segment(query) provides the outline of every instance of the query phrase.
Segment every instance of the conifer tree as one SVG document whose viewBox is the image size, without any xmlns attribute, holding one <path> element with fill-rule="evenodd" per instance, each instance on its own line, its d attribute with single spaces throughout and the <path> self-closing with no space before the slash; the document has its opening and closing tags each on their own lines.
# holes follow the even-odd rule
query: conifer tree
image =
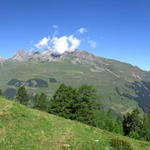
<svg viewBox="0 0 150 150">
<path fill-rule="evenodd" d="M 33 108 L 35 108 L 43 111 L 47 111 L 48 107 L 48 99 L 46 94 L 42 93 L 39 95 L 40 94 L 36 94 L 33 98 Z"/>
<path fill-rule="evenodd" d="M 88 124 L 94 125 L 95 121 L 94 115 L 94 111 L 96 108 L 96 98 L 97 100 L 96 90 L 91 86 L 84 84 L 86 85 L 82 85 L 78 90 L 78 100 L 77 115 L 77 120 Z"/>
<path fill-rule="evenodd" d="M 123 127 L 124 135 L 129 135 L 131 131 L 133 134 L 133 132 L 137 132 L 139 134 L 142 127 L 142 119 L 139 114 L 141 113 L 139 111 L 136 107 L 136 109 L 131 112 L 133 113 L 128 113 L 125 117 L 124 115 L 123 123 Z"/>
<path fill-rule="evenodd" d="M 75 115 L 76 111 L 74 107 L 75 107 L 74 102 L 75 100 L 76 102 L 77 97 L 77 93 L 76 89 L 74 89 L 70 86 L 66 86 L 65 84 L 61 84 L 57 90 L 56 91 L 54 95 L 51 100 L 49 109 L 49 113 L 52 113 L 69 119 L 75 119 Z"/>
<path fill-rule="evenodd" d="M 20 104 L 27 105 L 29 100 L 29 99 L 28 95 L 24 86 L 23 86 L 19 88 L 18 89 L 16 96 L 16 102 L 17 100 Z"/>
<path fill-rule="evenodd" d="M 143 121 L 142 135 L 143 138 L 144 136 L 144 140 L 149 141 L 150 141 L 150 114 L 144 114 Z"/>
<path fill-rule="evenodd" d="M 65 84 L 61 84 L 59 88 L 56 91 L 56 92 L 51 100 L 49 109 L 49 113 L 52 113 L 69 119 L 76 120 L 89 124 L 93 125 L 95 120 L 94 117 L 94 109 L 96 109 L 96 98 L 97 98 L 96 94 L 96 90 L 90 86 L 86 85 L 82 85 L 79 89 L 73 88 L 70 86 L 66 86 Z"/>
</svg>

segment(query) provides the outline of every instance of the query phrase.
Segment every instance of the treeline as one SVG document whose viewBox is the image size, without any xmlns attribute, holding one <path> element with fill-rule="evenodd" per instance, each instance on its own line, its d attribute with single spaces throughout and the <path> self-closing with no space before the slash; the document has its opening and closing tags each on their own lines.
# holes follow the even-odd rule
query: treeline
<svg viewBox="0 0 150 150">
<path fill-rule="evenodd" d="M 43 93 L 34 95 L 34 96 L 30 102 L 29 97 L 25 88 L 25 87 L 19 87 L 16 95 L 15 100 L 24 105 L 28 106 L 32 101 L 32 108 L 34 108 L 40 110 L 63 117 L 67 119 L 76 120 L 92 126 L 100 128 L 108 131 L 113 132 L 134 138 L 142 140 L 150 141 L 150 115 L 145 113 L 142 117 L 138 109 L 136 109 L 122 117 L 117 117 L 113 114 L 112 110 L 108 110 L 108 112 L 104 112 L 104 108 L 103 107 L 99 102 L 99 98 L 96 93 L 96 91 L 92 86 L 86 85 L 82 85 L 82 86 L 78 88 L 74 88 L 70 86 L 64 85 L 66 84 L 61 84 L 54 94 L 52 98 L 49 100 L 46 94 Z M 2 91 L 0 89 L 0 95 L 2 95 Z"/>
</svg>

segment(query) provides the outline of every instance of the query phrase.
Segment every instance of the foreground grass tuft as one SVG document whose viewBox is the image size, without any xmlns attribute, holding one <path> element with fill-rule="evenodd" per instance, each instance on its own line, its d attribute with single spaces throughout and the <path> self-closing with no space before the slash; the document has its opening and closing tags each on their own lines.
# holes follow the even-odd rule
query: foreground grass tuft
<svg viewBox="0 0 150 150">
<path fill-rule="evenodd" d="M 111 145 L 116 148 L 118 149 L 116 150 L 133 150 L 133 149 L 130 143 L 122 139 L 118 138 L 113 138 L 111 141 Z"/>
</svg>

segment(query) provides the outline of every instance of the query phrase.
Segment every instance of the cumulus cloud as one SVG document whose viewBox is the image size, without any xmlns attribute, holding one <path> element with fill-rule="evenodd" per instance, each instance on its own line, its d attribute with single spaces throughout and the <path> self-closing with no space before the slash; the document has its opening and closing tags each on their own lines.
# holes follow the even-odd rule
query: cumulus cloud
<svg viewBox="0 0 150 150">
<path fill-rule="evenodd" d="M 80 43 L 81 41 L 75 37 L 73 36 L 75 35 L 71 35 L 69 36 L 65 36 L 57 37 L 55 36 L 51 38 L 49 37 L 45 37 L 42 39 L 36 44 L 35 45 L 36 48 L 42 50 L 40 49 L 44 49 L 46 48 L 50 49 L 51 46 L 52 48 L 52 49 L 55 53 L 59 54 L 63 54 L 66 51 L 71 52 L 78 48 L 79 45 L 80 47 Z"/>
<path fill-rule="evenodd" d="M 79 46 L 81 41 L 72 35 L 68 37 L 69 43 L 70 41 L 72 45 L 71 46 L 69 49 L 69 51 L 73 51 Z"/>
<path fill-rule="evenodd" d="M 96 42 L 92 40 L 89 40 L 88 42 L 92 48 L 96 48 Z"/>
<path fill-rule="evenodd" d="M 77 38 L 76 36 L 72 34 L 73 35 L 66 36 L 68 35 L 60 36 L 61 37 L 56 36 L 57 32 L 58 32 L 57 30 L 58 26 L 57 25 L 53 25 L 54 30 L 55 29 L 53 34 L 50 36 L 42 38 L 38 43 L 34 45 L 37 49 L 42 50 L 46 49 L 46 48 L 50 49 L 54 51 L 54 53 L 58 54 L 62 54 L 67 51 L 70 52 L 74 51 L 76 49 L 80 46 L 81 42 L 81 40 Z M 90 40 L 88 41 L 87 41 L 93 49 L 94 48 L 96 47 L 96 42 L 92 41 L 94 40 Z M 81 34 L 85 33 L 86 32 L 88 31 L 84 28 L 81 28 L 77 31 Z M 86 40 L 82 40 L 83 41 L 84 41 Z"/>
<path fill-rule="evenodd" d="M 51 40 L 51 41 L 53 45 L 54 51 L 57 53 L 61 54 L 68 50 L 68 45 L 69 45 L 67 41 L 67 37 L 65 36 L 63 36 L 59 38 L 55 37 Z"/>
<path fill-rule="evenodd" d="M 48 42 L 50 41 L 50 37 L 44 37 L 44 38 L 40 40 L 36 45 L 35 43 L 35 47 L 39 49 L 47 48 L 48 46 Z"/>
<path fill-rule="evenodd" d="M 80 40 L 75 37 L 72 35 L 68 36 L 67 38 L 67 36 L 63 36 L 59 38 L 58 37 L 54 37 L 51 41 L 53 45 L 53 49 L 55 53 L 61 54 L 65 52 L 66 51 L 70 52 L 75 50 L 80 44 Z"/>
<path fill-rule="evenodd" d="M 77 30 L 79 31 L 78 32 L 81 34 L 85 33 L 86 31 L 87 33 L 87 29 L 85 28 L 81 28 Z"/>
</svg>

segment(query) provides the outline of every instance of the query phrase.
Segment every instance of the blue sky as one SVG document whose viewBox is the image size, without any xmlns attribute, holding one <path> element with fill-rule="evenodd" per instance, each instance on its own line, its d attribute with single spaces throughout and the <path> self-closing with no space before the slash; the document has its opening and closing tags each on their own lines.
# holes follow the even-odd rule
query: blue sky
<svg viewBox="0 0 150 150">
<path fill-rule="evenodd" d="M 86 50 L 99 56 L 118 60 L 138 66 L 145 70 L 150 70 L 150 22 L 150 0 L 1 0 L 0 9 L 0 56 L 7 58 L 12 56 L 19 48 L 27 51 L 36 50 L 40 50 L 40 51 L 48 46 L 55 48 L 59 48 L 61 46 L 56 44 L 57 42 L 61 43 L 66 40 L 70 43 L 76 41 L 75 46 L 82 50 Z M 49 44 L 41 42 L 45 38 Z M 63 36 L 62 41 L 59 39 Z M 44 43 L 44 48 L 43 45 L 37 45 Z"/>
</svg>

